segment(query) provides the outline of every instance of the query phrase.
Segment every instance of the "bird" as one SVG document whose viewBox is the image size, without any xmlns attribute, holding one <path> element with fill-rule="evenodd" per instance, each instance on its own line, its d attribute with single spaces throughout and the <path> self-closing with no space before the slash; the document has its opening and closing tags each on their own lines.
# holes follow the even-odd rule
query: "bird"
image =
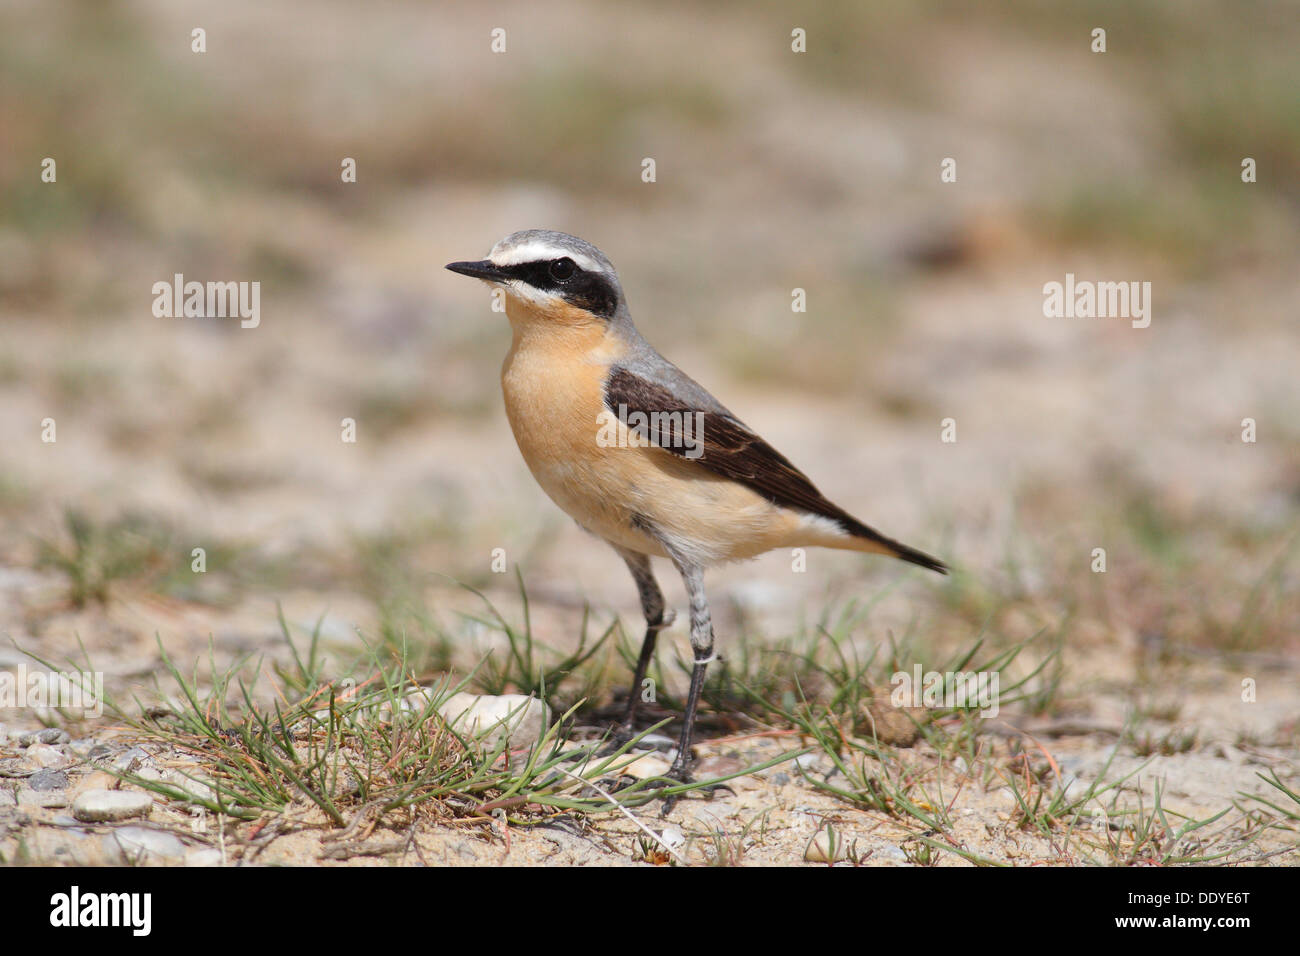
<svg viewBox="0 0 1300 956">
<path fill-rule="evenodd" d="M 645 629 L 626 708 L 615 732 L 628 740 L 634 732 L 640 695 L 659 632 L 675 621 L 652 571 L 651 558 L 668 558 L 682 579 L 688 599 L 692 669 L 677 752 L 666 777 L 682 783 L 690 781 L 694 724 L 708 664 L 716 660 L 714 634 L 703 578 L 706 569 L 780 548 L 815 546 L 884 554 L 946 575 L 945 563 L 881 534 L 827 499 L 790 461 L 645 340 L 634 325 L 623 288 L 611 261 L 594 245 L 569 234 L 542 229 L 514 232 L 497 242 L 483 260 L 450 262 L 445 268 L 502 290 L 513 339 L 502 367 L 501 381 L 507 418 L 525 463 L 544 492 L 585 530 L 609 543 L 627 565 L 638 591 Z"/>
</svg>

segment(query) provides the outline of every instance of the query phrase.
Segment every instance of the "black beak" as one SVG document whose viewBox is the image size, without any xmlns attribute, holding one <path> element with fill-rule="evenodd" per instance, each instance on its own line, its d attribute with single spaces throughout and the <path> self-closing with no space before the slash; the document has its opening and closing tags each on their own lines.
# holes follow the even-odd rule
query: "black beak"
<svg viewBox="0 0 1300 956">
<path fill-rule="evenodd" d="M 479 261 L 460 261 L 447 264 L 444 268 L 459 274 L 488 281 L 500 282 L 508 278 L 504 271 L 489 260 Z"/>
</svg>

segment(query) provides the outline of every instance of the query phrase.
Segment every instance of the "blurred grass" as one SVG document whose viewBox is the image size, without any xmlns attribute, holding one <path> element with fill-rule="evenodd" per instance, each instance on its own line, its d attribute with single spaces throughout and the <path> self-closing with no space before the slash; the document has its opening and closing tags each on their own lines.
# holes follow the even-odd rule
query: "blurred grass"
<svg viewBox="0 0 1300 956">
<path fill-rule="evenodd" d="M 357 211 L 355 191 L 335 189 L 338 162 L 312 162 L 310 157 L 350 155 L 366 143 L 364 188 L 396 188 L 437 178 L 496 183 L 523 180 L 595 197 L 608 192 L 630 198 L 641 185 L 608 158 L 633 151 L 641 124 L 666 120 L 698 134 L 743 121 L 731 96 L 705 80 L 670 71 L 654 80 L 612 69 L 608 50 L 592 49 L 562 65 L 499 75 L 475 97 L 434 89 L 421 91 L 421 107 L 403 90 L 400 109 L 349 112 L 330 125 L 297 108 L 293 90 L 254 99 L 236 95 L 224 80 L 160 47 L 180 40 L 161 36 L 143 11 L 122 2 L 8 7 L 0 16 L 0 119 L 8 146 L 0 160 L 0 220 L 36 238 L 102 227 L 150 238 L 182 226 L 162 223 L 148 192 L 160 168 L 206 183 L 209 190 L 275 191 Z M 1300 29 L 1279 3 L 1098 2 L 1084 7 L 1020 1 L 978 9 L 962 2 L 815 5 L 792 13 L 776 2 L 718 5 L 771 36 L 774 52 L 788 48 L 790 24 L 807 28 L 815 55 L 777 61 L 775 67 L 816 86 L 940 111 L 949 97 L 941 73 L 916 54 L 934 37 L 968 32 L 973 44 L 1024 43 L 1118 74 L 1156 120 L 1152 143 L 1164 151 L 1149 175 L 1174 166 L 1192 187 L 1178 190 L 1186 209 L 1154 188 L 1127 180 L 1101 181 L 1063 200 L 1061 232 L 1070 241 L 1103 241 L 1123 237 L 1134 244 L 1199 248 L 1234 239 L 1236 215 L 1251 220 L 1266 213 L 1262 203 L 1232 191 L 1243 151 L 1259 160 L 1262 177 L 1297 198 L 1300 179 L 1300 61 L 1293 55 Z M 36 174 L 41 156 L 62 157 L 59 189 L 48 189 Z M 1110 48 L 1103 61 L 1087 52 L 1088 31 L 1098 24 L 1108 29 Z M 387 94 L 380 79 L 360 82 L 353 95 L 378 101 Z M 703 35 L 682 38 L 686 59 L 713 41 Z"/>
<path fill-rule="evenodd" d="M 264 559 L 255 547 L 191 529 L 183 529 L 162 516 L 133 510 L 110 518 L 100 518 L 77 509 L 66 510 L 59 531 L 36 539 L 34 567 L 56 572 L 66 581 L 68 604 L 77 609 L 93 603 L 103 607 L 124 594 L 155 594 L 214 606 L 234 603 L 252 586 L 271 589 L 284 583 L 275 573 L 275 564 Z M 195 572 L 193 549 L 202 547 L 205 571 Z"/>
</svg>

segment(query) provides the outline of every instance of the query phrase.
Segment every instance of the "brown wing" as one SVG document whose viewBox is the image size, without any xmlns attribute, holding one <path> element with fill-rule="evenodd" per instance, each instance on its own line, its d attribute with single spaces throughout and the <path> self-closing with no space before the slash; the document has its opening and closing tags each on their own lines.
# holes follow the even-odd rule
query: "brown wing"
<svg viewBox="0 0 1300 956">
<path fill-rule="evenodd" d="M 873 531 L 824 497 L 792 463 L 742 423 L 727 413 L 696 408 L 676 397 L 669 389 L 621 367 L 614 367 L 605 383 L 605 404 L 624 424 L 662 449 L 687 460 L 693 460 L 710 471 L 743 484 L 779 506 L 800 510 L 833 520 L 848 533 L 882 543 L 901 558 L 937 571 L 947 572 L 942 563 Z M 689 431 L 682 429 L 687 415 L 691 416 Z"/>
</svg>

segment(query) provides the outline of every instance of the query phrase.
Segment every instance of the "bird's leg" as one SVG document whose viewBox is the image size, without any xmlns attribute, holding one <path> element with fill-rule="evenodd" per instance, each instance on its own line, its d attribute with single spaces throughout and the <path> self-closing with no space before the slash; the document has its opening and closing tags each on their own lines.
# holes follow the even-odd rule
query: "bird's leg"
<svg viewBox="0 0 1300 956">
<path fill-rule="evenodd" d="M 715 659 L 713 651 L 713 634 L 710 614 L 703 584 L 703 570 L 696 565 L 677 561 L 688 595 L 690 607 L 691 642 L 694 660 L 689 693 L 686 704 L 678 755 L 667 776 L 682 782 L 689 782 L 690 753 L 697 708 L 703 686 L 708 663 Z"/>
<path fill-rule="evenodd" d="M 666 782 L 688 783 L 694 725 L 708 662 L 714 659 L 712 624 L 703 585 L 703 570 L 693 563 L 672 555 L 686 585 L 690 603 L 691 637 L 694 663 L 677 756 L 666 775 Z M 647 626 L 624 719 L 615 735 L 624 744 L 635 735 L 635 717 L 649 663 L 652 658 L 658 632 L 673 622 L 673 612 L 665 609 L 662 594 L 652 574 L 649 558 L 642 554 L 619 550 L 637 582 Z M 661 814 L 668 815 L 679 797 L 669 796 L 665 801 Z M 729 788 L 723 785 L 704 788 L 706 793 Z"/>
<path fill-rule="evenodd" d="M 643 690 L 643 685 L 654 651 L 658 632 L 672 623 L 675 616 L 671 609 L 666 610 L 663 595 L 654 578 L 649 557 L 643 554 L 619 549 L 636 583 L 646 624 L 646 629 L 628 698 L 627 707 L 618 729 L 618 735 L 625 741 L 633 737 L 635 730 L 635 719 Z"/>
</svg>

